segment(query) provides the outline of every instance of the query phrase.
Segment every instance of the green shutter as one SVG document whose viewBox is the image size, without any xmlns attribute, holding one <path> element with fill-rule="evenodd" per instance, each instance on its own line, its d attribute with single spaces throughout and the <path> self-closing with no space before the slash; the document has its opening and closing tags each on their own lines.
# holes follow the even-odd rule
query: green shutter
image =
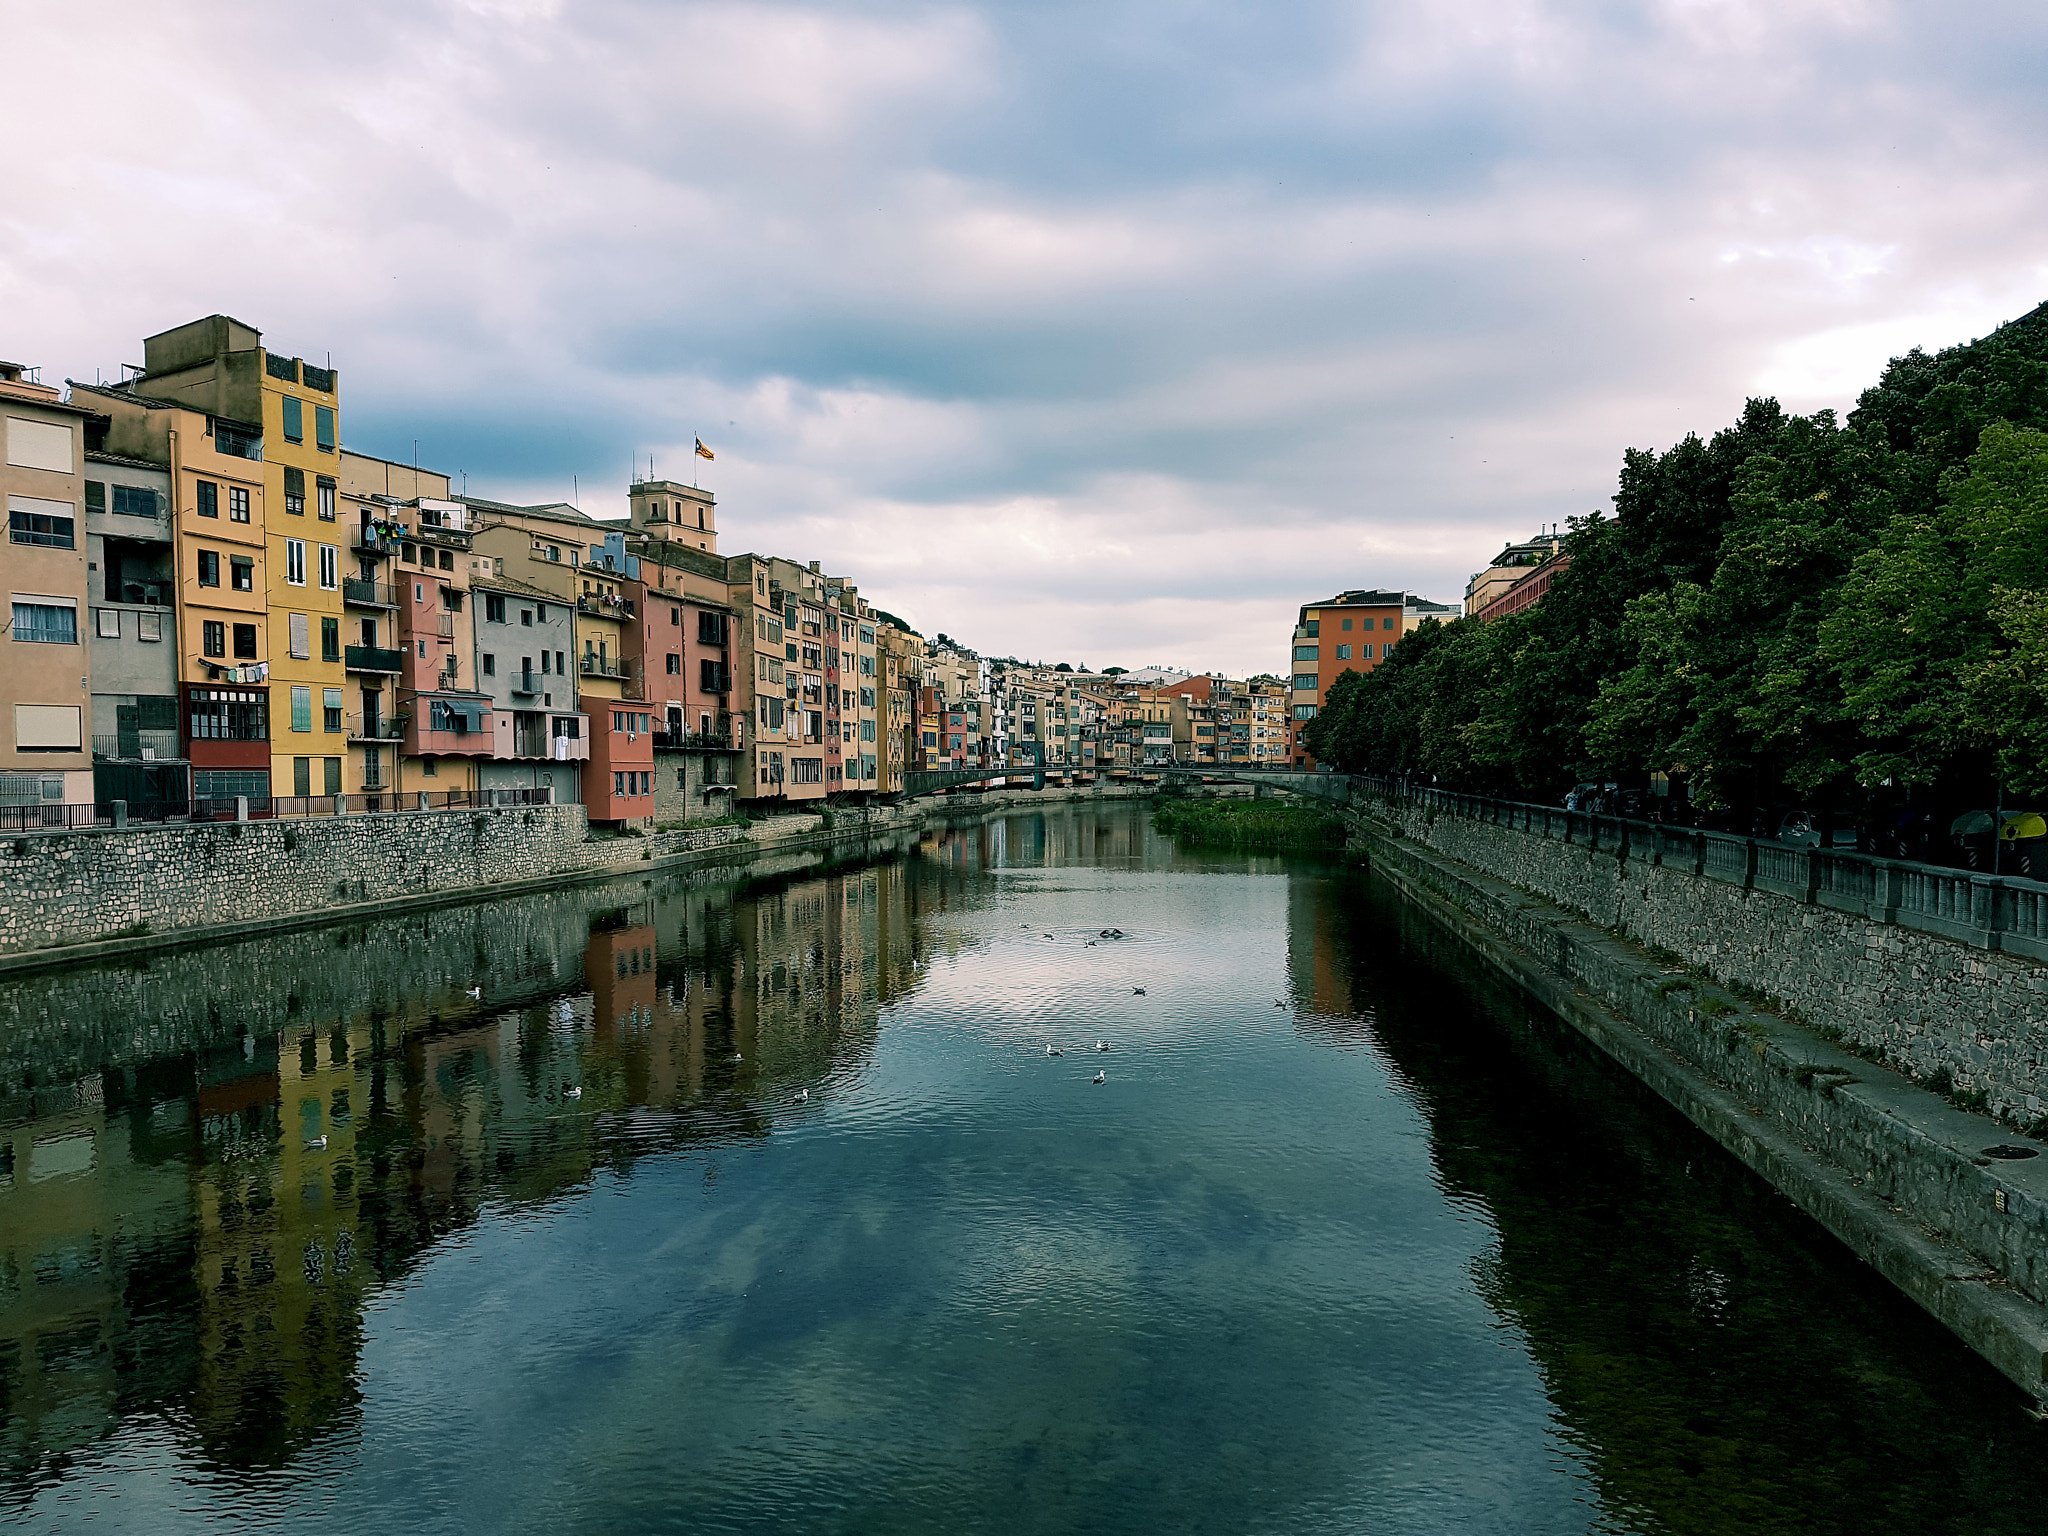
<svg viewBox="0 0 2048 1536">
<path fill-rule="evenodd" d="M 316 428 L 316 446 L 323 450 L 332 450 L 335 446 L 335 413 L 332 407 L 315 406 Z"/>
<path fill-rule="evenodd" d="M 291 730 L 295 732 L 311 732 L 311 691 L 309 686 L 295 685 L 291 689 Z"/>
<path fill-rule="evenodd" d="M 288 441 L 299 442 L 303 440 L 303 404 L 297 397 L 285 396 L 282 402 L 283 414 L 283 434 Z"/>
</svg>

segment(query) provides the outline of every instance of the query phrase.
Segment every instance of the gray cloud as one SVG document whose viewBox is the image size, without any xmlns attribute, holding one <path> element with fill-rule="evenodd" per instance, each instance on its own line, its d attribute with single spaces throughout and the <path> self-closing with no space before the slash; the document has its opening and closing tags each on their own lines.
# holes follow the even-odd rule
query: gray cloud
<svg viewBox="0 0 2048 1536">
<path fill-rule="evenodd" d="M 617 505 L 635 452 L 679 472 L 701 432 L 731 543 L 824 560 L 897 612 L 1000 652 L 1278 670 L 1293 604 L 1345 584 L 1404 584 L 1447 599 L 1502 540 L 1605 504 L 1622 451 L 1725 424 L 1748 393 L 1778 391 L 1791 407 L 1846 406 L 1888 354 L 1977 335 L 2042 298 L 2048 263 L 2039 217 L 2048 22 L 2017 3 L 1951 13 L 1882 0 L 1457 0 L 1442 5 L 864 4 L 469 3 L 55 8 L 1 1 L 31 152 L 11 157 L 0 212 L 0 351 L 77 377 L 138 360 L 141 335 L 220 308 L 344 369 L 344 435 L 357 447 L 467 473 L 473 490 Z"/>
</svg>

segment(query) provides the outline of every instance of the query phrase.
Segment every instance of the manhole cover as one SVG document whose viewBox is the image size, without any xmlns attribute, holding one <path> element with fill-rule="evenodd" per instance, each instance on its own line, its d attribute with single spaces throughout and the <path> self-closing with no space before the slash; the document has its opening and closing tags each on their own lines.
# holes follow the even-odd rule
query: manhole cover
<svg viewBox="0 0 2048 1536">
<path fill-rule="evenodd" d="M 2006 1144 L 2002 1144 L 1983 1148 L 1982 1156 L 1993 1159 L 2018 1161 L 2035 1157 L 2039 1154 L 2035 1148 Z"/>
</svg>

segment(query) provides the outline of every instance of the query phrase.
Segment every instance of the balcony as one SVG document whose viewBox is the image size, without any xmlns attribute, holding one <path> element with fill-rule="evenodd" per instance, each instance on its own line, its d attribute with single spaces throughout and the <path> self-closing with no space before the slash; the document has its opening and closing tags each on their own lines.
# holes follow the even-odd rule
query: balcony
<svg viewBox="0 0 2048 1536">
<path fill-rule="evenodd" d="M 508 690 L 515 696 L 535 697 L 541 693 L 540 680 L 542 675 L 527 671 L 512 674 Z"/>
<path fill-rule="evenodd" d="M 590 595 L 581 595 L 576 598 L 576 610 L 582 614 L 620 619 L 632 618 L 637 610 L 631 599 Z"/>
<path fill-rule="evenodd" d="M 344 602 L 354 606 L 382 608 L 395 608 L 399 605 L 394 584 L 358 578 L 343 578 L 342 587 Z"/>
<path fill-rule="evenodd" d="M 380 647 L 351 645 L 344 648 L 345 667 L 347 671 L 392 674 L 397 674 L 402 671 L 405 653 L 400 650 Z"/>
<path fill-rule="evenodd" d="M 472 533 L 467 529 L 427 524 L 423 522 L 414 535 L 418 542 L 465 552 L 472 547 Z"/>
<path fill-rule="evenodd" d="M 347 717 L 347 734 L 350 742 L 375 743 L 399 742 L 404 739 L 406 722 L 400 718 L 371 713 L 356 713 Z"/>
<path fill-rule="evenodd" d="M 736 750 L 732 737 L 722 733 L 657 731 L 652 733 L 652 744 L 658 750 L 692 750 L 725 751 Z"/>
<path fill-rule="evenodd" d="M 174 730 L 147 729 L 92 736 L 92 750 L 95 758 L 114 760 L 153 761 L 177 760 L 181 758 L 178 732 Z"/>
<path fill-rule="evenodd" d="M 395 557 L 400 553 L 403 541 L 411 534 L 401 525 L 387 525 L 383 528 L 358 524 L 351 529 L 349 547 L 353 550 L 374 556 Z"/>
<path fill-rule="evenodd" d="M 624 675 L 618 663 L 606 658 L 590 655 L 580 658 L 579 669 L 583 676 L 611 679 L 619 679 Z"/>
</svg>

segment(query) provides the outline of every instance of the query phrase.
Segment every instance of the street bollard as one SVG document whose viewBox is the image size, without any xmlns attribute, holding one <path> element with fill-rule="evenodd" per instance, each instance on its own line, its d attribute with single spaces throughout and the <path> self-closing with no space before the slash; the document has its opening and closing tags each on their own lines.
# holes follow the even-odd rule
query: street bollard
<svg viewBox="0 0 2048 1536">
<path fill-rule="evenodd" d="M 248 797 L 244 796 L 235 796 L 235 821 L 240 822 L 247 822 L 249 818 Z"/>
<path fill-rule="evenodd" d="M 124 800 L 114 800 L 112 804 L 112 825 L 117 828 L 124 828 L 128 826 L 128 802 Z"/>
</svg>

